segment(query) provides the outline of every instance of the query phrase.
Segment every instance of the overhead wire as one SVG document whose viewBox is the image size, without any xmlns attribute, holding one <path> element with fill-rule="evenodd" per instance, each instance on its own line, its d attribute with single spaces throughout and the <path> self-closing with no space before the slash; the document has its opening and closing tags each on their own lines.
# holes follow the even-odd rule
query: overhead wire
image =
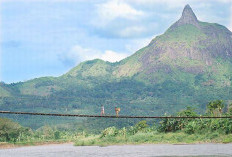
<svg viewBox="0 0 232 157">
<path fill-rule="evenodd" d="M 88 117 L 105 118 L 129 118 L 150 119 L 187 119 L 201 119 L 205 118 L 214 119 L 228 118 L 231 119 L 232 117 L 232 116 L 129 116 L 123 115 L 119 116 L 113 115 L 102 115 L 104 116 L 99 115 L 95 115 L 79 114 L 69 114 L 51 113 L 47 113 L 29 112 L 23 112 L 5 111 L 0 111 L 1 114 L 8 114 L 25 115 L 32 115 L 47 116 L 51 116 L 68 117 Z"/>
</svg>

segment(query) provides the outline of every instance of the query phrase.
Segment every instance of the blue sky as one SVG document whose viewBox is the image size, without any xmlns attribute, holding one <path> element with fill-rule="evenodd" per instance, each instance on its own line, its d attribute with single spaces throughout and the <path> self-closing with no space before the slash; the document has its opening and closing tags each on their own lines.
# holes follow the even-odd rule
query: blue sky
<svg viewBox="0 0 232 157">
<path fill-rule="evenodd" d="M 118 61 L 134 53 L 135 51 L 149 43 L 149 41 L 157 35 L 161 34 L 173 23 L 178 20 L 185 5 L 189 3 L 199 20 L 204 21 L 221 24 L 232 30 L 232 4 L 231 0 L 156 0 L 1 0 L 0 5 L 0 80 L 9 83 L 28 80 L 34 78 L 44 76 L 60 76 L 83 61 L 98 58 L 113 62 Z"/>
</svg>

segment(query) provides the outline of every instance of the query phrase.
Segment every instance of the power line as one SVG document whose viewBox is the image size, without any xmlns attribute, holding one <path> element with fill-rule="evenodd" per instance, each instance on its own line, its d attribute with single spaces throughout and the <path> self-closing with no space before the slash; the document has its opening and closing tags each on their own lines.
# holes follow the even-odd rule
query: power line
<svg viewBox="0 0 232 157">
<path fill-rule="evenodd" d="M 181 119 L 185 118 L 190 119 L 199 119 L 203 118 L 214 119 L 228 118 L 231 119 L 232 117 L 232 116 L 189 116 L 191 117 L 183 116 L 117 116 L 109 115 L 103 116 L 97 115 L 93 115 L 75 114 L 64 114 L 48 113 L 44 113 L 26 112 L 22 112 L 4 111 L 0 111 L 0 113 L 5 114 L 10 114 L 27 115 L 33 115 L 46 116 L 50 116 L 67 117 L 88 117 L 105 118 L 130 118 L 149 119 Z"/>
</svg>

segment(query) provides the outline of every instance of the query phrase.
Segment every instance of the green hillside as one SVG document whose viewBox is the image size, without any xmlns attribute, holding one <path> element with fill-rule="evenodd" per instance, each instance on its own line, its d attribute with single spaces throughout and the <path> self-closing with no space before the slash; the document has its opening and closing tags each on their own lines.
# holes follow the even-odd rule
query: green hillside
<svg viewBox="0 0 232 157">
<path fill-rule="evenodd" d="M 10 94 L 7 90 L 0 86 L 0 91 L 1 97 L 9 97 L 10 95 Z"/>
<path fill-rule="evenodd" d="M 161 115 L 165 113 L 170 114 L 179 111 L 187 106 L 191 106 L 197 108 L 198 112 L 202 112 L 207 102 L 217 99 L 223 99 L 228 105 L 232 100 L 232 89 L 231 85 L 232 69 L 232 33 L 224 26 L 217 24 L 202 22 L 198 20 L 188 4 L 184 9 L 181 18 L 175 23 L 163 34 L 154 38 L 146 47 L 142 48 L 129 57 L 119 62 L 113 63 L 108 62 L 98 59 L 83 62 L 78 65 L 65 74 L 59 77 L 44 77 L 14 84 L 0 84 L 0 106 L 1 110 L 11 110 L 47 112 L 78 113 L 99 114 L 101 105 L 105 106 L 106 113 L 111 115 L 114 114 L 114 107 L 117 106 L 121 107 L 120 115 Z M 33 124 L 24 121 L 23 119 L 18 120 L 23 122 L 27 125 Z M 41 120 L 37 126 L 45 123 Z"/>
</svg>

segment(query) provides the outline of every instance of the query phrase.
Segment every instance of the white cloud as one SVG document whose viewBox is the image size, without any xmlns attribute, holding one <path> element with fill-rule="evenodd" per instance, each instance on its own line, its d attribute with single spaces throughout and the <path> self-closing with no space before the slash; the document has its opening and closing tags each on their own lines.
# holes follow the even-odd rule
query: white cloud
<svg viewBox="0 0 232 157">
<path fill-rule="evenodd" d="M 129 55 L 125 53 L 118 53 L 110 50 L 106 50 L 100 57 L 100 59 L 111 62 L 114 62 L 119 61 L 127 57 Z"/>
<path fill-rule="evenodd" d="M 122 37 L 126 37 L 135 36 L 138 34 L 138 35 L 144 33 L 146 30 L 146 28 L 142 26 L 130 26 L 132 27 L 128 27 L 119 31 L 119 35 Z"/>
<path fill-rule="evenodd" d="M 90 60 L 95 59 L 101 59 L 105 61 L 114 62 L 120 61 L 128 56 L 128 54 L 124 53 L 118 53 L 111 50 L 106 50 L 103 52 L 100 51 L 95 49 L 84 48 L 78 45 L 75 45 L 69 52 L 64 55 L 66 56 L 62 56 L 63 58 L 63 60 L 74 61 L 76 64 L 82 61 Z"/>
<path fill-rule="evenodd" d="M 144 47 L 148 45 L 150 42 L 155 36 L 153 36 L 151 37 L 139 39 L 135 39 L 130 42 L 130 43 L 125 45 L 126 50 L 131 53 L 131 54 Z"/>
<path fill-rule="evenodd" d="M 230 15 L 230 24 L 229 28 L 232 33 L 232 5 L 230 11 L 231 12 Z"/>
<path fill-rule="evenodd" d="M 46 0 L 1 0 L 1 2 L 49 2 Z M 50 2 L 75 2 L 84 1 L 86 0 L 50 0 Z M 89 0 L 91 1 L 93 0 Z"/>
<path fill-rule="evenodd" d="M 232 1 L 230 0 L 214 0 L 216 1 L 226 3 L 232 3 Z"/>
<path fill-rule="evenodd" d="M 0 47 L 0 82 L 2 79 L 2 70 L 1 72 L 2 64 L 1 66 L 2 62 L 2 58 L 1 54 L 2 56 L 1 52 L 2 54 L 1 49 Z"/>
<path fill-rule="evenodd" d="M 187 4 L 189 3 L 190 4 L 194 3 L 195 4 L 208 6 L 210 2 L 211 3 L 214 2 L 227 3 L 231 3 L 232 1 L 230 0 L 125 0 L 128 2 L 132 4 L 133 3 L 140 5 L 151 5 L 160 4 L 164 4 L 169 8 L 178 8 L 182 7 Z"/>
<path fill-rule="evenodd" d="M 147 5 L 160 4 L 164 4 L 168 7 L 171 8 L 182 7 L 184 7 L 182 6 L 186 4 L 186 0 L 175 0 L 177 1 L 171 0 L 161 0 L 163 1 L 159 0 L 127 0 L 128 2 L 133 3 L 140 5 Z"/>
<path fill-rule="evenodd" d="M 101 52 L 97 50 L 94 49 L 84 48 L 78 45 L 74 45 L 76 46 L 72 47 L 71 51 L 68 52 L 66 56 L 68 58 L 75 60 L 76 62 L 81 61 L 90 60 L 94 59 L 99 58 L 99 57 L 101 54 Z"/>
<path fill-rule="evenodd" d="M 2 69 L 1 71 L 2 67 L 2 43 L 1 45 L 2 41 L 2 33 L 1 35 L 2 28 L 1 30 L 2 26 L 1 25 L 2 25 L 1 14 L 0 16 L 0 81 L 2 81 Z M 0 5 L 0 13 L 1 11 L 1 3 Z"/>
<path fill-rule="evenodd" d="M 130 43 L 125 45 L 125 48 L 127 53 L 121 53 L 110 50 L 106 50 L 102 52 L 102 51 L 94 49 L 88 48 L 83 48 L 82 46 L 78 45 L 73 46 L 69 52 L 64 55 L 61 55 L 63 60 L 74 62 L 76 64 L 83 61 L 97 59 L 101 59 L 105 61 L 114 62 L 120 61 L 121 60 L 127 57 L 135 52 L 141 48 L 142 48 L 148 45 L 152 38 L 156 37 L 154 36 L 147 38 L 137 39 L 131 40 L 131 42 Z"/>
<path fill-rule="evenodd" d="M 127 19 L 134 20 L 138 19 L 138 16 L 140 16 L 144 15 L 144 12 L 134 9 L 133 7 L 121 0 L 111 0 L 109 1 L 105 2 L 107 3 L 99 4 L 97 6 L 97 10 L 98 18 L 94 23 L 97 25 L 103 25 L 103 26 L 107 24 L 111 21 L 117 18 L 123 18 Z"/>
</svg>

